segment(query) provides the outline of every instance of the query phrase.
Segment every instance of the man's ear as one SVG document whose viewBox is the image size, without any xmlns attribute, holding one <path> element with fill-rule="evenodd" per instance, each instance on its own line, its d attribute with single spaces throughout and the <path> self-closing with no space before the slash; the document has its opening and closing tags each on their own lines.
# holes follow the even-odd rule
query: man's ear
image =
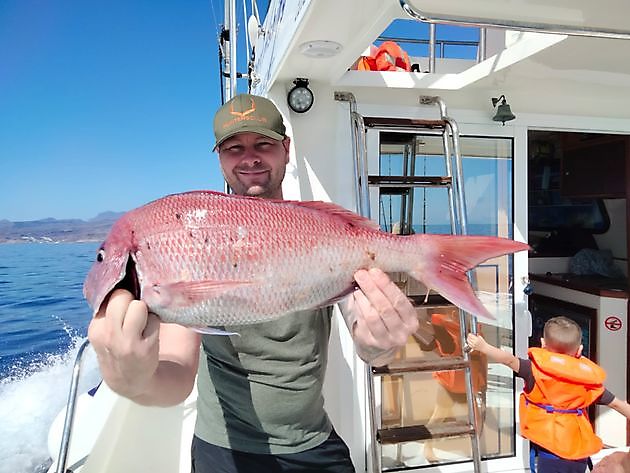
<svg viewBox="0 0 630 473">
<path fill-rule="evenodd" d="M 546 348 L 546 346 L 545 341 L 543 337 L 540 338 L 541 346 L 542 348 Z"/>
<path fill-rule="evenodd" d="M 290 158 L 290 148 L 291 138 L 288 136 L 284 136 L 286 137 L 282 140 L 282 144 L 286 153 L 286 156 L 285 161 L 288 165 Z"/>
<path fill-rule="evenodd" d="M 575 356 L 576 358 L 580 358 L 582 354 L 583 349 L 583 345 L 581 344 L 576 352 Z"/>
</svg>

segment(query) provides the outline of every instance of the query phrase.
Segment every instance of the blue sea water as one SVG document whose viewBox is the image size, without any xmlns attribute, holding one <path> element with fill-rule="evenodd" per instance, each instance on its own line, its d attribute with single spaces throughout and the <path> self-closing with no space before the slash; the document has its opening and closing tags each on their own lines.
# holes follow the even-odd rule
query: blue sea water
<svg viewBox="0 0 630 473">
<path fill-rule="evenodd" d="M 78 347 L 85 338 L 91 315 L 90 310 L 82 295 L 83 280 L 94 258 L 97 243 L 74 243 L 52 244 L 25 243 L 0 245 L 0 473 L 31 473 L 42 470 L 39 466 L 49 459 L 47 442 L 48 428 L 67 400 L 73 365 Z M 85 391 L 98 382 L 99 378 L 95 357 L 89 349 L 82 365 L 80 392 Z"/>
<path fill-rule="evenodd" d="M 82 284 L 95 255 L 98 243 L 73 243 L 51 244 L 26 243 L 22 244 L 0 244 L 0 473 L 40 473 L 50 456 L 47 437 L 50 425 L 66 403 L 73 366 L 78 348 L 85 339 L 91 313 L 82 295 Z M 79 392 L 84 392 L 99 383 L 99 375 L 95 357 L 92 351 L 88 348 L 83 365 Z M 486 233 L 475 228 L 476 233 Z"/>
</svg>

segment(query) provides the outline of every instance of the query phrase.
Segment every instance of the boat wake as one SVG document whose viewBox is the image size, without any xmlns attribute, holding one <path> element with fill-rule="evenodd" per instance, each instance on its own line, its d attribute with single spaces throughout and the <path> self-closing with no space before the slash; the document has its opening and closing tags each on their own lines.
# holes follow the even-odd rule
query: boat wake
<svg viewBox="0 0 630 473">
<path fill-rule="evenodd" d="M 46 471 L 44 466 L 50 462 L 50 456 L 48 450 L 48 431 L 52 422 L 59 412 L 66 404 L 72 375 L 72 371 L 78 348 L 86 338 L 74 335 L 69 349 L 62 354 L 45 356 L 32 362 L 15 366 L 10 375 L 0 380 L 0 473 L 30 473 Z M 83 358 L 79 389 L 79 393 L 89 390 L 99 382 L 100 376 L 94 352 L 88 348 Z"/>
</svg>

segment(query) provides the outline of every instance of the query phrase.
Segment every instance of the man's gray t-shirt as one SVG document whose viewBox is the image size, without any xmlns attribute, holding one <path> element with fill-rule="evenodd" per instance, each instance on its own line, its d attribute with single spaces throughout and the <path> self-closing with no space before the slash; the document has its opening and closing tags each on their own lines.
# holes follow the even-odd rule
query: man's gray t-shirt
<svg viewBox="0 0 630 473">
<path fill-rule="evenodd" d="M 254 325 L 230 326 L 224 330 L 240 334 L 229 336 L 204 335 L 202 339 L 202 349 L 197 382 L 198 389 L 196 435 L 210 444 L 245 452 L 278 454 L 295 453 L 317 446 L 328 438 L 332 427 L 323 407 L 322 388 L 327 360 L 332 308 L 305 311 L 285 316 L 277 320 Z"/>
</svg>

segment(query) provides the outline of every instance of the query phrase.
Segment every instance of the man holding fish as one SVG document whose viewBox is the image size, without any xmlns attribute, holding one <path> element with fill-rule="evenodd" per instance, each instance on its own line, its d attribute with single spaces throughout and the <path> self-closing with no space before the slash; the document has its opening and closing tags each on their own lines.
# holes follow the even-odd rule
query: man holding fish
<svg viewBox="0 0 630 473">
<path fill-rule="evenodd" d="M 84 284 L 84 293 L 95 314 L 87 333 L 96 351 L 103 378 L 114 391 L 143 405 L 170 406 L 184 401 L 193 388 L 197 374 L 197 419 L 192 448 L 192 472 L 354 472 L 347 446 L 336 434 L 323 408 L 322 387 L 326 365 L 333 304 L 338 302 L 360 358 L 374 365 L 386 365 L 419 327 L 414 307 L 385 273 L 403 271 L 469 313 L 491 317 L 470 286 L 466 272 L 488 258 L 529 248 L 523 243 L 495 237 L 414 234 L 405 237 L 380 231 L 377 224 L 330 202 L 284 201 L 281 187 L 289 157 L 290 142 L 281 115 L 273 103 L 264 98 L 242 93 L 221 107 L 214 118 L 216 146 L 224 176 L 235 196 L 204 190 L 166 196 L 124 214 L 113 226 L 99 250 Z"/>
<path fill-rule="evenodd" d="M 178 324 L 164 323 L 128 290 L 117 288 L 95 309 L 97 313 L 89 326 L 89 338 L 96 351 L 103 378 L 114 391 L 143 405 L 169 406 L 183 401 L 191 391 L 198 373 L 198 414 L 192 448 L 192 471 L 197 473 L 214 472 L 354 472 L 347 446 L 336 434 L 323 408 L 322 386 L 326 364 L 332 310 L 330 306 L 301 311 L 270 321 L 252 325 L 235 325 L 223 328 L 238 334 L 229 336 L 204 335 Z M 215 117 L 216 147 L 225 179 L 235 194 L 270 199 L 283 199 L 282 183 L 289 158 L 290 139 L 286 134 L 281 115 L 273 103 L 265 98 L 243 94 L 232 99 L 220 108 Z M 418 327 L 416 312 L 406 297 L 382 270 L 374 268 L 353 273 L 357 288 L 343 302 L 343 313 L 361 359 L 376 365 L 385 365 Z"/>
</svg>

